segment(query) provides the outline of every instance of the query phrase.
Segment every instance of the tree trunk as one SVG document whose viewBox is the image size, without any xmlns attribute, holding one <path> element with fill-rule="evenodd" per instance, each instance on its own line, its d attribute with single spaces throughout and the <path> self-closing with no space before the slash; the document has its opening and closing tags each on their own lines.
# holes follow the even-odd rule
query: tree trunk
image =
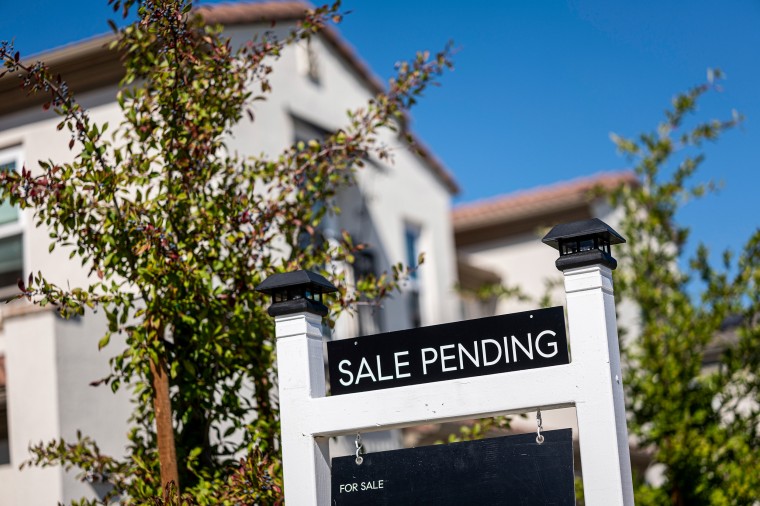
<svg viewBox="0 0 760 506">
<path fill-rule="evenodd" d="M 150 365 L 152 376 L 152 383 L 154 395 L 153 399 L 154 407 L 160 468 L 161 485 L 163 490 L 171 481 L 175 484 L 179 495 L 179 481 L 175 443 L 172 420 L 172 415 L 169 388 L 169 381 L 165 361 L 161 358 L 158 365 L 151 360 Z"/>
<path fill-rule="evenodd" d="M 673 506 L 686 506 L 686 503 L 680 490 L 679 486 L 673 486 L 671 493 L 671 499 Z"/>
</svg>

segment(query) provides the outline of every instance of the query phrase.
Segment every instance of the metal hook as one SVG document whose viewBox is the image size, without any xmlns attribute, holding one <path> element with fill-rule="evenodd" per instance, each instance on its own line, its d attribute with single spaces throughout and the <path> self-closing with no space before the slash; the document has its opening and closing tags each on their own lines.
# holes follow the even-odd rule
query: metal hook
<svg viewBox="0 0 760 506">
<path fill-rule="evenodd" d="M 538 408 L 537 411 L 536 415 L 537 425 L 537 432 L 536 443 L 540 445 L 543 444 L 545 438 L 544 437 L 541 433 L 543 428 L 542 425 L 542 417 L 540 408 Z"/>
<path fill-rule="evenodd" d="M 361 454 L 363 453 L 363 447 L 360 433 L 357 433 L 355 441 L 356 452 L 355 453 L 356 456 L 355 461 L 357 465 L 361 465 L 364 459 Z"/>
</svg>

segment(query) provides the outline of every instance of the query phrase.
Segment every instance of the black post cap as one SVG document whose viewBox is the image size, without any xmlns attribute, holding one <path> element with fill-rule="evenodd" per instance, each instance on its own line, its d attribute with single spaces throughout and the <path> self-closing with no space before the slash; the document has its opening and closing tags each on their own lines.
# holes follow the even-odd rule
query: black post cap
<svg viewBox="0 0 760 506">
<path fill-rule="evenodd" d="M 268 309 L 268 315 L 277 316 L 301 312 L 310 312 L 322 316 L 327 316 L 328 308 L 322 303 L 322 294 L 336 292 L 337 288 L 321 275 L 305 270 L 300 270 L 292 272 L 273 274 L 256 287 L 255 290 L 273 297 L 273 302 Z"/>
<path fill-rule="evenodd" d="M 593 218 L 556 225 L 542 240 L 546 244 L 560 251 L 560 256 L 555 263 L 556 267 L 562 271 L 573 268 L 599 264 L 604 265 L 614 270 L 617 266 L 617 262 L 611 255 L 610 246 L 626 242 L 623 237 L 603 221 L 597 218 Z"/>
</svg>

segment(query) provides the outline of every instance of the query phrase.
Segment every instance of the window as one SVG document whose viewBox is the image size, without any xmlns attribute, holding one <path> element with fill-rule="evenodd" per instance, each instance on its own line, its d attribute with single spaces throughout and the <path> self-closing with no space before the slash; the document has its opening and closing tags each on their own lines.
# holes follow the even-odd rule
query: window
<svg viewBox="0 0 760 506">
<path fill-rule="evenodd" d="M 21 216 L 19 209 L 6 200 L 0 204 L 0 299 L 4 299 L 19 292 L 16 286 L 19 279 L 23 279 L 23 242 Z M 0 170 L 7 171 L 20 170 L 22 163 L 21 148 L 11 148 L 0 151 Z"/>
<path fill-rule="evenodd" d="M 376 334 L 383 331 L 381 313 L 381 307 L 377 304 L 373 302 L 360 299 L 357 311 L 358 323 L 359 327 L 358 332 L 360 336 Z M 355 261 L 352 267 L 355 281 L 356 282 L 369 276 L 377 276 L 377 271 L 374 253 L 367 251 L 360 251 L 355 256 Z"/>
<path fill-rule="evenodd" d="M 410 276 L 408 288 L 406 293 L 410 327 L 415 328 L 422 326 L 420 294 L 420 275 L 418 267 L 420 228 L 411 224 L 407 224 L 404 231 L 406 255 L 406 265 L 412 269 Z"/>
<path fill-rule="evenodd" d="M 300 75 L 308 77 L 309 80 L 316 84 L 319 84 L 320 78 L 319 68 L 317 56 L 312 43 L 312 39 L 309 38 L 296 44 L 296 61 L 298 72 Z"/>
<path fill-rule="evenodd" d="M 294 140 L 296 143 L 301 142 L 307 143 L 310 140 L 322 141 L 331 135 L 330 131 L 319 126 L 307 120 L 294 116 L 293 117 Z"/>
<path fill-rule="evenodd" d="M 322 142 L 332 134 L 329 131 L 306 120 L 300 118 L 292 115 L 294 138 L 296 145 L 303 143 L 305 147 L 309 141 L 314 140 Z M 300 232 L 298 238 L 298 244 L 300 248 L 305 249 L 310 246 L 317 248 L 321 247 L 325 239 L 335 232 L 330 227 L 330 217 L 328 213 L 315 229 L 312 235 L 305 229 Z M 324 203 L 318 201 L 313 203 L 313 210 L 315 215 L 324 208 Z M 305 184 L 309 174 L 303 174 L 303 179 L 298 181 L 299 186 Z"/>
</svg>

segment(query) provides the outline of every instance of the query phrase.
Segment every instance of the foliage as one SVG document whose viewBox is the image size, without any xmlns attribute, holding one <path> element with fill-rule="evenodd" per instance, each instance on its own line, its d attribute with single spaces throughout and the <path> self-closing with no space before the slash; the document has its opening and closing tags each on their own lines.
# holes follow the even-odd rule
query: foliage
<svg viewBox="0 0 760 506">
<path fill-rule="evenodd" d="M 708 248 L 702 244 L 687 266 L 682 261 L 690 230 L 677 222 L 677 212 L 684 203 L 714 189 L 713 183 L 693 184 L 691 180 L 704 159 L 704 142 L 713 141 L 740 121 L 738 114 L 725 121 L 689 122 L 701 97 L 717 86 L 711 81 L 677 96 L 657 129 L 631 140 L 613 136 L 618 148 L 633 161 L 640 184 L 623 186 L 613 193 L 613 203 L 625 212 L 619 232 L 628 240 L 621 256 L 621 267 L 615 277 L 617 295 L 635 302 L 640 310 L 639 329 L 625 345 L 629 429 L 641 449 L 651 453 L 653 463 L 662 464 L 664 482 L 657 486 L 638 480 L 636 494 L 637 504 L 711 505 L 752 504 L 760 497 L 760 375 L 760 348 L 756 345 L 760 336 L 760 228 L 748 240 L 738 259 L 726 251 L 721 268 L 711 265 Z"/>
<path fill-rule="evenodd" d="M 445 441 L 437 439 L 436 444 L 441 444 L 445 442 L 450 443 L 478 440 L 497 434 L 503 434 L 510 429 L 513 416 L 497 416 L 480 419 L 471 420 L 463 423 L 457 428 L 457 432 L 450 433 Z"/>
<path fill-rule="evenodd" d="M 400 66 L 387 91 L 349 114 L 347 126 L 325 139 L 287 148 L 277 158 L 242 158 L 226 149 L 226 138 L 248 109 L 269 92 L 272 63 L 288 45 L 317 33 L 327 22 L 340 20 L 339 3 L 314 9 L 282 41 L 266 32 L 238 49 L 222 36 L 220 27 L 206 26 L 185 0 L 111 0 L 116 10 L 137 9 L 139 20 L 117 32 L 111 48 L 122 55 L 126 72 L 117 97 L 124 121 L 116 127 L 96 123 L 77 101 L 60 76 L 54 76 L 43 63 L 25 64 L 10 43 L 0 45 L 6 78 L 20 77 L 24 90 L 45 96 L 45 107 L 61 117 L 58 129 L 70 132 L 69 148 L 76 153 L 73 162 L 39 161 L 39 167 L 0 174 L 0 197 L 34 211 L 35 221 L 50 230 L 50 250 L 65 245 L 90 273 L 91 283 L 79 288 L 56 286 L 38 272 L 21 284 L 22 296 L 41 305 L 54 304 L 63 316 L 82 315 L 92 309 L 105 312 L 109 329 L 98 345 L 105 348 L 114 334 L 123 335 L 127 345 L 110 360 L 112 373 L 98 382 L 113 389 L 132 388 L 135 402 L 128 456 L 103 456 L 94 442 L 83 435 L 74 443 L 59 441 L 33 446 L 30 465 L 61 465 L 81 469 L 80 479 L 99 479 L 114 486 L 112 495 L 132 504 L 152 499 L 158 504 L 178 503 L 178 491 L 161 485 L 153 403 L 159 394 L 152 381 L 166 372 L 169 377 L 180 484 L 185 500 L 204 504 L 276 504 L 280 501 L 278 431 L 272 320 L 266 313 L 267 302 L 253 288 L 270 274 L 302 268 L 320 271 L 336 283 L 340 291 L 330 313 L 335 317 L 358 300 L 376 300 L 395 289 L 405 270 L 399 265 L 390 273 L 361 280 L 359 292 L 348 287 L 343 272 L 361 246 L 345 234 L 338 240 L 321 238 L 320 224 L 327 214 L 340 211 L 333 204 L 337 191 L 353 182 L 353 174 L 368 157 L 389 158 L 389 149 L 378 139 L 383 129 L 397 129 L 403 122 L 403 112 L 450 63 L 448 50 L 432 57 L 424 53 Z"/>
</svg>

